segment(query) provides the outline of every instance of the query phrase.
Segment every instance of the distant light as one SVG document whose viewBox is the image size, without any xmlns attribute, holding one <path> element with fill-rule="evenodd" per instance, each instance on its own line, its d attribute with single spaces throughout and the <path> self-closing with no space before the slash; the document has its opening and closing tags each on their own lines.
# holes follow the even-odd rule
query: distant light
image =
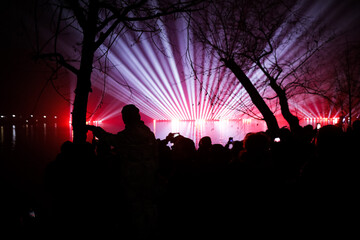
<svg viewBox="0 0 360 240">
<path fill-rule="evenodd" d="M 26 124 L 27 123 L 30 121 L 26 120 Z"/>
<path fill-rule="evenodd" d="M 31 118 L 33 118 L 33 115 L 30 115 Z"/>
<path fill-rule="evenodd" d="M 15 116 L 17 115 L 12 115 L 13 118 L 17 117 Z"/>
<path fill-rule="evenodd" d="M 57 116 L 54 116 L 55 119 L 57 119 Z"/>
<path fill-rule="evenodd" d="M 45 120 L 46 116 L 46 115 L 44 115 L 43 117 Z"/>
<path fill-rule="evenodd" d="M 205 123 L 205 120 L 203 119 L 197 119 L 194 121 L 201 124 Z"/>
<path fill-rule="evenodd" d="M 35 218 L 36 216 L 35 212 L 33 212 L 35 211 L 31 209 L 29 212 L 29 215 L 31 218 Z"/>
<path fill-rule="evenodd" d="M 0 116 L 1 118 L 5 118 L 5 116 L 3 115 Z"/>
</svg>

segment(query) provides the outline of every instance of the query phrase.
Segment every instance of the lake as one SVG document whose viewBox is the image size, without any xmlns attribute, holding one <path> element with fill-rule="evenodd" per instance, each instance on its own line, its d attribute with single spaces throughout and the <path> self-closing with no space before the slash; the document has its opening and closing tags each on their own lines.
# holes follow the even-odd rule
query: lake
<svg viewBox="0 0 360 240">
<path fill-rule="evenodd" d="M 72 132 L 70 124 L 61 125 L 56 122 L 45 122 L 29 124 L 12 123 L 0 124 L 0 187 L 8 189 L 4 193 L 11 193 L 12 197 L 26 205 L 41 206 L 46 205 L 46 198 L 43 187 L 43 174 L 46 167 L 50 162 L 54 160 L 60 149 L 61 144 L 65 141 L 72 139 Z M 206 136 L 210 136 L 213 143 L 219 143 L 225 146 L 230 136 L 235 140 L 242 140 L 248 132 L 266 131 L 266 124 L 262 121 L 244 119 L 242 120 L 204 121 L 203 120 L 193 121 L 153 121 L 145 124 L 154 132 L 156 138 L 163 139 L 170 133 L 178 133 L 193 140 L 197 146 L 201 137 Z M 123 129 L 119 126 L 103 123 L 99 125 L 107 131 L 115 133 Z M 301 125 L 311 124 L 315 127 L 316 121 L 304 121 Z M 88 133 L 88 140 L 91 141 L 92 136 Z"/>
</svg>

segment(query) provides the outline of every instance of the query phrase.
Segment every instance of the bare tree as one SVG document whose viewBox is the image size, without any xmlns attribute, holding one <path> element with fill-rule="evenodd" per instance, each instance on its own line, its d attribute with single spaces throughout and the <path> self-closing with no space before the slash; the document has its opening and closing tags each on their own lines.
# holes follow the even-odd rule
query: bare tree
<svg viewBox="0 0 360 240">
<path fill-rule="evenodd" d="M 300 7 L 295 1 L 284 1 L 274 0 L 268 1 L 228 0 L 220 2 L 212 1 L 207 12 L 192 17 L 194 33 L 199 41 L 217 53 L 219 60 L 223 62 L 225 67 L 231 70 L 246 90 L 254 103 L 263 116 L 269 128 L 275 131 L 278 127 L 273 113 L 268 105 L 272 101 L 276 101 L 276 105 L 279 104 L 282 115 L 289 124 L 290 128 L 295 131 L 300 127 L 298 117 L 293 114 L 289 105 L 289 99 L 295 95 L 305 93 L 320 94 L 319 86 L 310 77 L 304 78 L 302 74 L 307 68 L 312 60 L 332 38 L 330 35 L 325 34 L 324 28 L 319 27 L 309 19 L 304 16 Z M 257 71 L 263 74 L 255 79 L 249 77 Z"/>
<path fill-rule="evenodd" d="M 247 56 L 252 52 L 260 54 L 265 49 L 266 43 L 266 39 L 261 39 L 256 36 L 260 34 L 252 25 L 258 21 L 258 15 L 253 11 L 261 5 L 261 1 L 246 1 L 242 0 L 238 1 L 227 0 L 222 2 L 214 1 L 209 1 L 209 5 L 205 10 L 194 15 L 190 15 L 189 20 L 194 34 L 195 40 L 203 44 L 210 54 L 216 54 L 217 59 L 222 63 L 219 67 L 224 67 L 230 70 L 235 75 L 237 79 L 247 92 L 252 102 L 260 112 L 267 124 L 268 128 L 272 133 L 276 133 L 279 128 L 276 118 L 257 88 L 247 75 L 251 73 L 255 66 Z M 261 6 L 265 8 L 269 6 Z M 249 31 L 250 29 L 255 31 Z"/>
<path fill-rule="evenodd" d="M 341 109 L 341 116 L 347 116 L 349 120 L 348 123 L 351 127 L 353 115 L 353 108 L 359 105 L 360 101 L 360 61 L 359 57 L 360 50 L 360 46 L 359 42 L 353 42 L 347 41 L 338 47 L 337 57 L 337 61 L 333 63 L 333 84 L 334 94 L 326 96 L 333 100 L 334 104 Z"/>
<path fill-rule="evenodd" d="M 57 72 L 60 68 L 64 68 L 76 75 L 77 80 L 72 113 L 72 124 L 74 132 L 74 142 L 79 143 L 86 141 L 86 117 L 89 94 L 92 91 L 91 86 L 91 78 L 94 67 L 94 62 L 101 63 L 101 58 L 105 56 L 117 38 L 128 32 L 133 32 L 139 39 L 142 32 L 151 32 L 155 33 L 159 31 L 157 21 L 164 16 L 195 10 L 201 0 L 177 1 L 162 1 L 133 0 L 125 1 L 97 0 L 46 0 L 38 6 L 50 7 L 51 12 L 49 22 L 52 27 L 52 31 L 43 44 L 38 43 L 36 58 L 54 62 L 53 70 Z M 60 47 L 59 41 L 75 41 L 76 43 L 71 55 L 70 55 Z M 106 63 L 96 65 L 99 67 L 106 67 Z M 36 32 L 41 31 L 40 27 L 36 26 Z"/>
<path fill-rule="evenodd" d="M 292 113 L 289 104 L 289 99 L 298 94 L 322 94 L 324 90 L 320 88 L 316 81 L 310 76 L 317 70 L 313 69 L 313 72 L 309 72 L 305 76 L 304 71 L 308 70 L 309 64 L 312 64 L 315 57 L 322 54 L 325 46 L 334 38 L 334 35 L 326 32 L 322 27 L 317 26 L 319 22 L 310 20 L 301 15 L 301 9 L 291 5 L 280 5 L 280 13 L 275 16 L 270 16 L 263 21 L 268 22 L 259 26 L 260 38 L 266 40 L 266 45 L 264 51 L 260 53 L 251 53 L 247 56 L 267 78 L 264 82 L 264 86 L 270 86 L 278 100 L 283 117 L 288 123 L 292 131 L 297 131 L 300 127 L 298 117 Z M 259 11 L 259 18 L 264 15 L 266 16 L 266 12 L 260 8 Z"/>
</svg>

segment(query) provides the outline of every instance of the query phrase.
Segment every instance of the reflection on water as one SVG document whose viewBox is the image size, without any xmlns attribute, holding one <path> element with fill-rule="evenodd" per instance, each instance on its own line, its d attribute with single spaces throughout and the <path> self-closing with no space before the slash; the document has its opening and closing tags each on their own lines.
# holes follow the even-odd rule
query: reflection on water
<svg viewBox="0 0 360 240">
<path fill-rule="evenodd" d="M 70 126 L 63 126 L 59 128 L 57 123 L 51 123 L 31 124 L 25 123 L 27 124 L 5 124 L 0 126 L 0 147 L 1 151 L 5 152 L 12 151 L 20 151 L 24 147 L 31 149 L 34 149 L 34 145 L 40 148 L 46 148 L 47 151 L 51 149 L 48 148 L 49 145 L 53 146 L 54 145 L 58 146 L 56 150 L 58 150 L 62 142 L 72 139 L 72 135 L 69 135 Z"/>
<path fill-rule="evenodd" d="M 2 145 L 4 142 L 4 126 L 1 126 L 0 129 L 0 144 Z"/>
<path fill-rule="evenodd" d="M 11 149 L 13 150 L 15 149 L 16 139 L 16 126 L 14 125 L 12 125 L 12 134 Z"/>
<path fill-rule="evenodd" d="M 46 126 L 47 126 L 45 122 L 43 125 L 44 130 L 43 128 L 43 130 L 44 138 L 46 142 L 47 129 Z"/>
<path fill-rule="evenodd" d="M 170 133 L 178 133 L 193 140 L 197 146 L 200 139 L 205 136 L 209 136 L 213 143 L 217 143 L 225 145 L 231 136 L 235 140 L 242 140 L 248 132 L 266 131 L 267 127 L 264 121 L 249 119 L 243 119 L 241 120 L 228 120 L 208 121 L 204 120 L 186 121 L 177 120 L 169 121 L 153 121 L 146 124 L 154 133 L 156 138 L 163 139 Z M 71 125 L 61 126 L 55 123 L 27 124 L 21 125 L 0 125 L 0 139 L 1 149 L 7 148 L 8 150 L 15 151 L 19 142 L 25 143 L 28 145 L 48 146 L 48 143 L 59 147 L 65 141 L 73 139 L 73 132 Z M 124 128 L 120 126 L 103 123 L 97 125 L 112 133 L 116 133 Z M 336 123 L 329 121 L 321 121 L 305 120 L 301 122 L 303 126 L 309 124 L 315 127 L 317 123 L 321 123 L 322 126 Z M 89 133 L 88 139 L 91 143 L 92 136 Z M 281 127 L 287 124 L 280 124 Z"/>
<path fill-rule="evenodd" d="M 70 139 L 69 132 L 69 126 L 59 126 L 53 123 L 39 123 L 35 124 L 27 123 L 22 124 L 14 123 L 6 123 L 0 125 L 0 186 L 7 186 L 10 190 L 25 196 L 30 199 L 34 199 L 35 202 L 42 202 L 43 178 L 44 170 L 50 162 L 54 160 L 60 151 L 60 147 L 63 142 Z M 20 202 L 25 199 L 19 199 Z"/>
</svg>

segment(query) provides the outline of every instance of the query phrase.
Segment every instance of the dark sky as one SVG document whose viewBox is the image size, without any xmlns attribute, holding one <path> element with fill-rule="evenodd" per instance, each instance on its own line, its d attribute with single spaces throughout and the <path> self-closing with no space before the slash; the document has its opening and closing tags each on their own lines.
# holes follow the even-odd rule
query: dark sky
<svg viewBox="0 0 360 240">
<path fill-rule="evenodd" d="M 64 100 L 58 95 L 47 81 L 49 74 L 48 69 L 39 63 L 35 63 L 31 58 L 34 51 L 35 39 L 33 34 L 34 27 L 31 23 L 33 20 L 33 4 L 34 0 L 13 0 L 9 1 L 2 1 L 0 11 L 0 42 L 1 65 L 0 76 L 0 114 L 57 114 L 69 111 L 69 103 Z M 360 28 L 355 27 L 360 25 L 359 21 L 360 9 L 360 0 L 333 1 L 333 5 L 328 4 L 326 9 L 322 3 L 329 1 L 303 1 L 307 3 L 315 2 L 319 7 L 318 13 L 314 12 L 314 14 L 321 14 L 330 21 L 328 25 L 333 26 L 335 22 L 339 27 L 351 27 L 353 34 L 359 34 Z M 343 22 L 336 21 L 341 18 Z"/>
<path fill-rule="evenodd" d="M 62 112 L 69 108 L 69 105 L 59 97 L 47 81 L 50 72 L 42 64 L 34 62 L 32 58 L 35 49 L 33 21 L 33 0 L 14 0 L 12 1 L 2 1 L 1 11 L 0 30 L 1 41 L 0 48 L 1 60 L 0 83 L 0 114 L 7 114 L 55 114 Z"/>
</svg>

